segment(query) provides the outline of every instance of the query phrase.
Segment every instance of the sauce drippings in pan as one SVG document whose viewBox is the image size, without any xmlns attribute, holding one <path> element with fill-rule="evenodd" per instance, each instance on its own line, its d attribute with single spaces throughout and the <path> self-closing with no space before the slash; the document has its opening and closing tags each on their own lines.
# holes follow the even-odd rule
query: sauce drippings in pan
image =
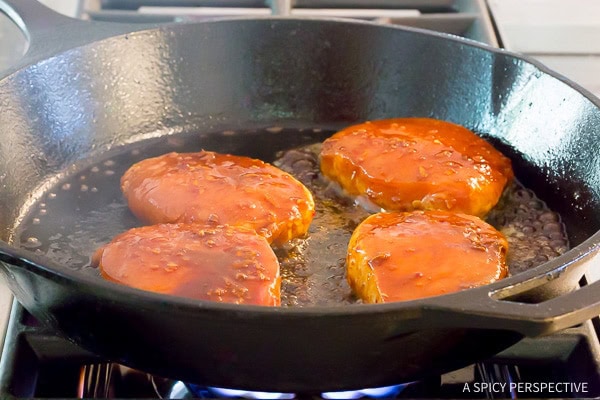
<svg viewBox="0 0 600 400">
<path fill-rule="evenodd" d="M 98 270 L 90 266 L 90 258 L 96 250 L 117 235 L 141 224 L 129 210 L 120 189 L 119 181 L 124 172 L 134 163 L 144 159 L 173 151 L 188 152 L 207 150 L 255 157 L 271 163 L 290 173 L 307 186 L 314 196 L 316 213 L 306 239 L 294 239 L 276 251 L 281 267 L 281 306 L 302 306 L 351 304 L 357 302 L 345 278 L 345 260 L 348 242 L 354 229 L 369 213 L 349 199 L 342 196 L 319 172 L 318 157 L 320 143 L 336 130 L 270 127 L 248 131 L 225 131 L 208 134 L 189 134 L 165 137 L 127 146 L 109 154 L 104 154 L 90 164 L 75 166 L 69 174 L 59 178 L 58 183 L 44 193 L 15 233 L 16 245 L 29 249 L 86 274 L 99 276 Z M 559 215 L 551 210 L 531 191 L 515 181 L 507 187 L 499 203 L 485 219 L 505 235 L 509 243 L 508 262 L 510 274 L 515 274 L 542 263 L 563 253 L 568 249 L 568 240 Z"/>
</svg>

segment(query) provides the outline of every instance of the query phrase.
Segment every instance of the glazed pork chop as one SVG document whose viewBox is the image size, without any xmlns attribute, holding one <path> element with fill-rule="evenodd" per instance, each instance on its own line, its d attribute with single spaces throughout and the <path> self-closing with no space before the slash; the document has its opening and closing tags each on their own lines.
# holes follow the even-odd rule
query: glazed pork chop
<svg viewBox="0 0 600 400">
<path fill-rule="evenodd" d="M 311 194 L 305 186 L 289 174 L 263 161 L 246 157 L 202 151 L 195 153 L 170 153 L 157 157 L 145 159 L 135 164 L 126 171 L 121 180 L 121 187 L 130 209 L 139 219 L 149 224 L 164 223 L 190 223 L 243 226 L 254 230 L 276 246 L 293 238 L 305 235 L 314 215 L 314 202 Z"/>
<path fill-rule="evenodd" d="M 508 245 L 504 236 L 490 225 L 477 217 L 445 211 L 415 211 L 373 214 L 364 220 L 355 230 L 350 240 L 347 255 L 347 279 L 355 294 L 366 303 L 375 303 L 401 301 L 446 294 L 492 283 L 507 275 L 506 254 Z"/>
<path fill-rule="evenodd" d="M 102 276 L 108 280 L 143 290 L 189 298 L 241 304 L 251 304 L 269 306 L 280 306 L 280 289 L 281 281 L 278 261 L 272 249 L 264 237 L 260 236 L 254 231 L 243 227 L 221 226 L 202 226 L 194 224 L 158 224 L 156 225 L 134 228 L 119 235 L 96 252 L 92 262 L 99 267 Z"/>
<path fill-rule="evenodd" d="M 320 156 L 321 170 L 326 177 L 340 186 L 348 194 L 369 205 L 372 210 L 378 211 L 445 210 L 483 217 L 498 201 L 505 186 L 513 177 L 511 162 L 488 142 L 462 126 L 443 121 L 425 118 L 398 118 L 368 122 L 348 127 L 330 137 L 323 144 Z"/>
</svg>

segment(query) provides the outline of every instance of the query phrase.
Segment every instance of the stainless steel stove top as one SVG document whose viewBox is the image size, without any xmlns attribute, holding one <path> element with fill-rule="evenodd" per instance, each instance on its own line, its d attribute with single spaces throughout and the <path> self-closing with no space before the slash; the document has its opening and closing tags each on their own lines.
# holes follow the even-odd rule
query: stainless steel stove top
<svg viewBox="0 0 600 400">
<path fill-rule="evenodd" d="M 485 0 L 428 0 L 424 1 L 414 0 L 295 0 L 291 16 L 311 16 L 356 18 L 384 23 L 405 25 L 454 34 L 482 42 L 494 46 L 498 45 Z M 90 4 L 82 10 L 82 16 L 94 20 L 132 22 L 171 22 L 203 20 L 216 17 L 244 15 L 268 15 L 271 11 L 266 6 L 269 1 L 259 0 L 233 0 L 227 1 L 201 0 L 105 0 Z"/>
</svg>

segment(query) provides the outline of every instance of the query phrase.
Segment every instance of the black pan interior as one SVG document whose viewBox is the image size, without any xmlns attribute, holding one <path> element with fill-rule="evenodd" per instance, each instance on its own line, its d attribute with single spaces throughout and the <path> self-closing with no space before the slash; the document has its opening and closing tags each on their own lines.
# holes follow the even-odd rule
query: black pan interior
<svg viewBox="0 0 600 400">
<path fill-rule="evenodd" d="M 360 302 L 353 295 L 345 279 L 345 260 L 347 244 L 354 229 L 369 213 L 350 199 L 339 194 L 319 172 L 318 157 L 320 143 L 334 132 L 331 128 L 272 126 L 242 131 L 227 130 L 218 132 L 171 135 L 126 146 L 74 167 L 44 192 L 25 217 L 15 236 L 15 244 L 77 271 L 99 277 L 98 269 L 90 265 L 91 258 L 96 250 L 117 235 L 141 224 L 129 211 L 120 189 L 120 176 L 135 162 L 172 151 L 185 152 L 208 150 L 249 156 L 271 162 L 291 173 L 309 188 L 315 199 L 317 212 L 307 237 L 293 240 L 275 251 L 281 263 L 282 283 L 282 306 L 342 305 Z M 488 216 L 487 220 L 506 235 L 509 242 L 508 265 L 512 276 L 565 253 L 570 246 L 560 217 L 532 192 L 516 181 L 508 186 L 500 202 Z"/>
</svg>

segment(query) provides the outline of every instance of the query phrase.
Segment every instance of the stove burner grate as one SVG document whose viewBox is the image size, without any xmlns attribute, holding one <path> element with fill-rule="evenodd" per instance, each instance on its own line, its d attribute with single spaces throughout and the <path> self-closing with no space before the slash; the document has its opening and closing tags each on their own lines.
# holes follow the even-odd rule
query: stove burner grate
<svg viewBox="0 0 600 400">
<path fill-rule="evenodd" d="M 483 363 L 436 377 L 391 388 L 384 398 L 490 399 L 513 398 L 565 398 L 600 397 L 600 347 L 595 327 L 600 321 L 596 319 L 553 335 L 534 339 L 526 339 Z M 40 325 L 34 318 L 15 302 L 0 364 L 0 398 L 24 398 L 41 397 L 50 399 L 59 398 L 224 398 L 226 394 L 210 388 L 192 387 L 181 382 L 157 377 L 116 364 L 110 364 L 85 351 Z M 336 398 L 373 398 L 377 393 L 362 391 L 351 393 L 299 393 L 284 397 L 297 399 Z M 236 393 L 236 398 L 248 398 L 249 394 Z M 553 388 L 541 388 L 541 384 L 554 384 Z M 267 398 L 266 393 L 254 397 Z"/>
</svg>

